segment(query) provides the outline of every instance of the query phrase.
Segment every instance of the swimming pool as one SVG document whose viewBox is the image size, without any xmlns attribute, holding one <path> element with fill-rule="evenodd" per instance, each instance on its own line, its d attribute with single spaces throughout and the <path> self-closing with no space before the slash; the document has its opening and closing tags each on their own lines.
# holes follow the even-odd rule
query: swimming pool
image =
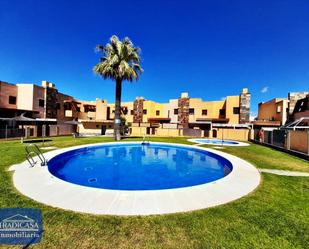
<svg viewBox="0 0 309 249">
<path fill-rule="evenodd" d="M 59 155 L 51 159 L 48 164 L 48 168 L 51 174 L 65 181 L 89 187 L 118 190 L 153 190 L 177 188 L 185 187 L 208 183 L 224 177 L 230 173 L 232 169 L 232 164 L 226 159 L 214 153 L 195 148 L 187 148 L 179 146 L 154 144 L 144 145 L 140 143 L 130 144 L 124 144 L 94 146 L 73 150 Z"/>
<path fill-rule="evenodd" d="M 29 168 L 29 164 L 26 160 L 20 164 L 11 166 L 10 170 L 14 170 L 13 179 L 14 185 L 19 192 L 32 199 L 47 205 L 68 210 L 92 214 L 119 215 L 141 215 L 164 214 L 189 211 L 216 206 L 235 200 L 249 193 L 257 187 L 260 181 L 260 175 L 257 169 L 249 163 L 241 159 L 221 151 L 189 145 L 154 142 L 142 147 L 139 142 L 111 142 L 106 143 L 82 145 L 60 149 L 44 153 L 45 157 L 50 164 L 46 167 L 39 164 Z M 104 158 L 104 162 L 110 162 L 111 166 L 107 167 L 97 162 Z M 128 160 L 135 163 L 127 165 Z M 107 182 L 101 185 L 104 178 Z"/>
<path fill-rule="evenodd" d="M 188 141 L 201 144 L 217 145 L 230 146 L 248 146 L 249 144 L 243 142 L 228 140 L 213 139 L 201 138 L 198 138 L 194 139 L 188 139 Z"/>
</svg>

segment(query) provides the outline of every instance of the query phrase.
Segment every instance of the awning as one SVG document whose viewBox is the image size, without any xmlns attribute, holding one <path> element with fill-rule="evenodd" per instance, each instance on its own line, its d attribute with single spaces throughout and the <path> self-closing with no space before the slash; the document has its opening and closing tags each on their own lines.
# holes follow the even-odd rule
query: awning
<svg viewBox="0 0 309 249">
<path fill-rule="evenodd" d="M 208 122 L 206 121 L 214 123 L 215 122 L 223 123 L 224 122 L 228 123 L 229 121 L 229 119 L 227 118 L 197 118 L 196 121 L 196 123 L 204 122 Z"/>
<path fill-rule="evenodd" d="M 245 128 L 250 129 L 252 128 L 252 124 L 226 124 L 218 123 L 214 123 L 213 122 L 212 127 L 217 128 L 221 128 L 219 127 L 226 128 Z"/>
<path fill-rule="evenodd" d="M 256 120 L 258 121 L 254 121 L 253 124 L 253 125 L 264 126 L 275 126 L 279 127 L 281 124 L 281 122 L 279 121 L 270 121 Z"/>
<path fill-rule="evenodd" d="M 98 120 L 80 120 L 81 123 L 102 123 L 113 124 L 114 122 L 114 120 L 100 120 L 96 119 Z"/>
<path fill-rule="evenodd" d="M 171 118 L 148 118 L 148 122 L 152 123 L 159 122 L 157 123 L 164 122 L 170 122 L 171 120 Z"/>
<path fill-rule="evenodd" d="M 8 118 L 0 117 L 0 121 L 15 122 L 18 124 L 33 125 L 40 125 L 49 123 L 48 124 L 54 123 L 52 124 L 54 124 L 58 123 L 56 119 L 37 119 L 26 117 L 25 118 L 25 113 L 24 113 L 19 116 L 14 117 L 10 118 Z"/>
<path fill-rule="evenodd" d="M 304 129 L 309 130 L 309 117 L 303 117 L 301 118 L 296 120 L 285 125 L 279 128 L 282 129 L 291 130 Z"/>
<path fill-rule="evenodd" d="M 81 124 L 81 122 L 73 120 L 69 121 L 65 121 L 64 124 L 76 125 Z"/>
</svg>

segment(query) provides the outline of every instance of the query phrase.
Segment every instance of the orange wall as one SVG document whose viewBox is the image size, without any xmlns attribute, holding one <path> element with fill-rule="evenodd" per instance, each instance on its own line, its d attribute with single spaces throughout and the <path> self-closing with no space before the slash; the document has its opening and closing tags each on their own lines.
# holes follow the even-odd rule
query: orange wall
<svg viewBox="0 0 309 249">
<path fill-rule="evenodd" d="M 308 152 L 308 131 L 290 131 L 290 149 L 293 150 L 302 152 L 307 154 Z"/>
<path fill-rule="evenodd" d="M 13 96 L 18 97 L 17 89 L 16 85 L 9 84 L 4 82 L 0 82 L 0 107 L 3 108 L 8 108 L 15 109 L 17 108 L 17 104 L 13 104 L 9 104 L 9 96 Z M 17 101 L 15 102 L 17 103 Z"/>
<path fill-rule="evenodd" d="M 265 103 L 263 103 L 259 105 L 258 114 L 258 120 L 275 121 L 280 121 L 282 125 L 283 124 L 285 123 L 287 117 L 286 116 L 286 111 L 288 100 L 284 99 L 273 99 Z M 279 110 L 280 112 L 277 111 Z"/>
</svg>

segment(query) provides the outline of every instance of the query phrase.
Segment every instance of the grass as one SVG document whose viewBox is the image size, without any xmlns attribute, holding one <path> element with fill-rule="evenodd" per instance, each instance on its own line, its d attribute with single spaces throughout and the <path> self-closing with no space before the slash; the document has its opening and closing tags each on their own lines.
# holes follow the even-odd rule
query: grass
<svg viewBox="0 0 309 249">
<path fill-rule="evenodd" d="M 254 165 L 259 168 L 275 169 L 288 170 L 296 171 L 309 172 L 309 163 L 305 160 L 291 155 L 286 153 L 281 152 L 271 148 L 254 144 L 249 145 L 251 146 L 243 147 L 224 147 L 223 151 L 234 155 L 242 158 L 248 161 Z"/>
<path fill-rule="evenodd" d="M 303 177 L 290 177 L 262 174 L 263 179 L 261 185 L 253 193 L 234 202 L 213 208 L 192 212 L 160 216 L 134 217 L 99 216 L 76 213 L 46 206 L 36 202 L 20 194 L 14 187 L 12 183 L 12 173 L 5 170 L 11 165 L 24 160 L 24 148 L 18 141 L 0 142 L 0 182 L 0 207 L 28 207 L 39 208 L 43 211 L 44 230 L 43 241 L 39 244 L 30 246 L 30 248 L 138 248 L 281 248 L 308 248 L 309 240 L 309 178 Z M 257 145 L 252 145 L 248 147 L 225 147 L 224 151 L 246 159 L 260 168 L 270 168 L 309 171 L 309 163 L 290 155 Z M 70 137 L 57 137 L 46 143 L 45 146 L 65 147 L 80 144 L 111 141 L 111 138 L 84 138 L 74 139 Z M 188 143 L 185 138 L 152 138 L 152 140 L 165 142 Z M 131 138 L 124 141 L 132 141 L 141 138 Z M 10 246 L 4 246 L 1 248 L 15 248 Z"/>
</svg>

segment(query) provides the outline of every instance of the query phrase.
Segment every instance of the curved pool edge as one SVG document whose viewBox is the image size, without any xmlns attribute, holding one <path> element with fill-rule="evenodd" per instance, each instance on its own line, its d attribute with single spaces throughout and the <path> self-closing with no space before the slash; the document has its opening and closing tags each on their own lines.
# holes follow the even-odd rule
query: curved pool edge
<svg viewBox="0 0 309 249">
<path fill-rule="evenodd" d="M 164 214 L 182 212 L 197 210 L 220 205 L 236 200 L 252 192 L 260 184 L 260 173 L 254 166 L 244 160 L 229 154 L 223 152 L 192 145 L 170 143 L 152 142 L 154 144 L 168 145 L 199 149 L 211 152 L 224 157 L 232 163 L 233 169 L 231 173 L 225 177 L 209 183 L 187 187 L 171 189 L 155 190 L 113 190 L 101 189 L 83 186 L 61 180 L 50 173 L 47 167 L 36 166 L 31 168 L 26 161 L 11 168 L 14 170 L 13 179 L 14 185 L 18 191 L 34 200 L 47 205 L 72 211 L 94 214 L 115 215 L 147 215 Z M 44 156 L 49 159 L 64 152 L 84 147 L 114 144 L 120 144 L 139 143 L 136 141 L 132 142 L 115 142 L 88 144 L 61 149 L 44 153 Z"/>
<path fill-rule="evenodd" d="M 235 142 L 238 144 L 217 144 L 206 142 L 202 143 L 197 141 L 197 140 L 201 140 L 204 138 L 190 138 L 192 139 L 187 139 L 187 141 L 195 143 L 201 145 L 205 145 L 222 146 L 228 146 L 235 147 L 250 146 L 250 144 L 248 143 L 238 141 L 234 140 L 223 140 L 226 141 L 231 142 Z M 212 139 L 207 139 L 210 140 Z"/>
</svg>

